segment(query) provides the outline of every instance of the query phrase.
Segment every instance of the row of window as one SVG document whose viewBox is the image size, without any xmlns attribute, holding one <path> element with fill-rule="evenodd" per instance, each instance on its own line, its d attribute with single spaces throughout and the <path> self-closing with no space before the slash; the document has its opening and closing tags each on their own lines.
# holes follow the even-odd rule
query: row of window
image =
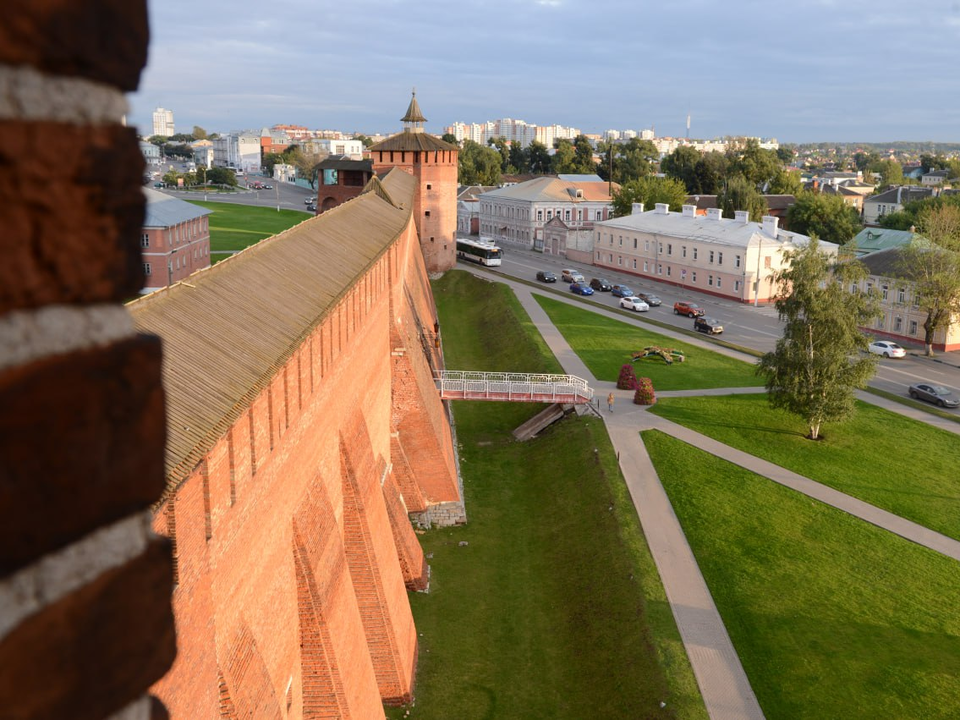
<svg viewBox="0 0 960 720">
<path fill-rule="evenodd" d="M 673 243 L 662 243 L 654 243 L 654 250 L 662 255 L 673 256 Z M 724 258 L 722 251 L 709 250 L 708 253 L 708 262 L 711 264 L 723 265 Z M 742 259 L 741 255 L 735 255 L 734 268 L 741 268 Z M 680 247 L 680 255 L 683 259 L 688 257 L 687 248 L 686 244 Z M 650 252 L 651 248 L 651 243 L 650 239 L 644 239 L 644 252 Z M 692 247 L 692 260 L 698 260 L 698 247 Z M 624 247 L 623 235 L 618 236 L 618 247 Z M 638 251 L 638 238 L 633 238 L 633 249 Z M 612 233 L 609 236 L 609 245 L 614 246 L 614 237 Z M 598 244 L 601 242 L 601 233 L 598 231 L 596 240 Z M 631 238 L 628 238 L 628 245 Z"/>
<path fill-rule="evenodd" d="M 906 287 L 897 287 L 895 295 L 897 304 L 906 304 L 908 295 Z M 888 284 L 881 284 L 879 288 L 880 296 L 883 301 L 889 301 L 892 295 L 890 285 Z M 920 304 L 920 294 L 914 293 L 912 299 L 913 308 L 918 308 Z M 868 293 L 874 290 L 874 283 L 871 281 L 867 281 L 865 286 Z M 861 288 L 855 284 L 850 287 L 851 292 L 856 292 Z"/>
<path fill-rule="evenodd" d="M 481 206 L 482 214 L 522 220 L 530 220 L 528 208 L 485 204 Z M 572 222 L 573 214 L 571 208 L 541 209 L 536 210 L 536 222 L 540 223 L 550 220 L 554 217 L 561 218 L 566 222 Z M 590 221 L 590 210 L 578 208 L 576 212 L 576 222 Z M 598 223 L 604 219 L 604 209 L 596 209 L 594 213 L 594 218 Z"/>
<path fill-rule="evenodd" d="M 167 230 L 164 234 L 167 246 L 189 242 L 199 237 L 207 231 L 207 219 L 204 217 L 178 224 Z M 141 238 L 141 248 L 150 248 L 150 237 L 148 233 L 142 231 Z"/>
<path fill-rule="evenodd" d="M 903 331 L 904 321 L 902 316 L 894 316 L 891 328 L 893 332 L 902 333 Z M 919 324 L 917 320 L 910 320 L 908 324 L 908 335 L 915 336 L 918 334 Z M 884 315 L 877 319 L 875 325 L 876 329 L 885 330 L 886 322 L 886 316 Z"/>
<path fill-rule="evenodd" d="M 182 267 L 185 268 L 189 265 L 185 257 L 181 263 L 181 257 L 179 254 L 176 258 L 176 265 L 174 266 L 173 262 L 169 260 L 169 270 L 178 270 Z M 209 248 L 194 249 L 194 260 L 209 256 Z M 146 262 L 143 265 L 144 274 L 148 276 L 152 274 L 152 263 Z"/>
<path fill-rule="evenodd" d="M 654 263 L 643 260 L 642 267 L 642 272 L 649 273 L 653 271 L 652 268 L 656 265 L 656 274 L 661 276 L 672 277 L 672 265 L 667 265 L 664 273 L 664 265 L 659 263 Z M 709 274 L 707 276 L 707 286 L 722 289 L 722 277 Z M 691 270 L 689 273 L 689 280 L 691 284 L 697 284 L 697 271 Z M 686 282 L 688 278 L 688 272 L 686 268 L 680 268 L 680 276 L 682 281 Z M 739 293 L 741 286 L 741 280 L 734 280 L 734 293 Z M 632 270 L 639 270 L 638 258 L 632 258 Z M 624 265 L 623 256 L 617 255 L 617 265 L 622 267 Z M 607 262 L 612 265 L 614 260 L 613 254 L 607 254 Z M 596 259 L 602 262 L 602 252 L 597 252 Z"/>
</svg>

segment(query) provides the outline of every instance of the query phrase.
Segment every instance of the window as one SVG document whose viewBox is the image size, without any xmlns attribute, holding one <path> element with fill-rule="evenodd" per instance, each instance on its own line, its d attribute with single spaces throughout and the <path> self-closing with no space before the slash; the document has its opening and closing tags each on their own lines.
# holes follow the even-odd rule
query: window
<svg viewBox="0 0 960 720">
<path fill-rule="evenodd" d="M 659 254 L 663 254 L 664 250 L 663 243 L 659 243 L 658 246 L 658 252 Z"/>
<path fill-rule="evenodd" d="M 901 304 L 905 302 L 905 288 L 899 288 L 897 294 L 897 302 Z"/>
<path fill-rule="evenodd" d="M 909 327 L 909 334 L 913 336 L 917 336 L 918 326 L 918 322 L 915 320 L 911 320 Z"/>
<path fill-rule="evenodd" d="M 431 213 L 428 209 L 426 212 L 425 210 L 425 217 L 430 217 Z"/>
<path fill-rule="evenodd" d="M 146 232 L 141 235 L 141 247 L 144 248 L 148 248 L 149 246 L 149 236 Z"/>
<path fill-rule="evenodd" d="M 672 255 L 672 244 L 669 244 L 668 242 L 667 249 L 667 256 Z"/>
<path fill-rule="evenodd" d="M 882 298 L 884 301 L 889 299 L 888 298 L 888 287 L 887 285 L 883 285 L 881 289 Z"/>
<path fill-rule="evenodd" d="M 713 275 L 709 275 L 708 278 L 708 284 L 709 286 L 713 286 L 714 282 L 714 277 Z"/>
<path fill-rule="evenodd" d="M 635 257 L 633 260 L 633 269 L 637 269 L 637 260 Z"/>
<path fill-rule="evenodd" d="M 695 246 L 693 249 L 692 260 L 696 261 L 698 257 L 698 250 Z"/>
<path fill-rule="evenodd" d="M 619 246 L 623 247 L 622 246 L 623 244 L 623 240 L 622 236 L 619 236 Z"/>
<path fill-rule="evenodd" d="M 583 221 L 582 220 L 583 211 L 580 209 L 578 209 L 577 214 L 577 221 L 579 222 Z"/>
<path fill-rule="evenodd" d="M 432 185 L 428 183 L 426 186 L 427 191 L 432 189 Z"/>
<path fill-rule="evenodd" d="M 609 236 L 609 242 L 610 246 L 613 246 L 613 237 L 612 232 Z"/>
<path fill-rule="evenodd" d="M 598 221 L 602 221 L 602 210 L 597 210 L 596 213 L 596 220 Z"/>
<path fill-rule="evenodd" d="M 547 210 L 546 214 L 547 220 L 548 220 L 552 219 L 553 215 L 553 211 L 551 210 Z"/>
<path fill-rule="evenodd" d="M 709 263 L 714 263 L 714 251 L 709 251 Z"/>
<path fill-rule="evenodd" d="M 151 264 L 149 263 L 143 263 L 143 269 L 144 273 L 147 277 L 151 275 Z"/>
<path fill-rule="evenodd" d="M 914 291 L 913 300 L 913 306 L 914 308 L 918 308 L 920 306 L 921 300 L 919 293 L 915 292 Z"/>
<path fill-rule="evenodd" d="M 564 213 L 564 218 L 566 221 L 570 221 L 571 217 L 571 211 L 567 208 Z"/>
<path fill-rule="evenodd" d="M 618 254 L 618 265 L 622 266 L 623 264 L 622 260 L 622 256 L 619 256 Z"/>
<path fill-rule="evenodd" d="M 682 246 L 681 251 L 681 256 L 684 258 L 688 257 L 687 256 L 687 250 L 686 246 Z"/>
<path fill-rule="evenodd" d="M 666 274 L 668 277 L 671 276 L 671 266 L 668 265 L 666 269 Z"/>
<path fill-rule="evenodd" d="M 764 259 L 764 268 L 769 269 L 770 269 L 772 265 L 771 262 L 771 256 L 765 256 Z"/>
<path fill-rule="evenodd" d="M 898 317 L 895 317 L 894 325 L 894 329 L 897 333 L 898 332 L 902 331 L 902 317 L 897 316 Z"/>
<path fill-rule="evenodd" d="M 740 269 L 741 265 L 741 256 L 736 254 L 735 259 L 735 267 Z"/>
<path fill-rule="evenodd" d="M 663 268 L 662 264 L 658 264 L 657 267 L 657 273 L 658 275 L 662 275 L 663 273 Z"/>
<path fill-rule="evenodd" d="M 719 289 L 721 286 L 721 278 L 722 277 L 718 276 L 716 282 L 716 287 Z"/>
<path fill-rule="evenodd" d="M 691 274 L 691 281 L 692 283 L 696 283 L 697 279 L 697 276 L 695 271 L 692 271 Z"/>
<path fill-rule="evenodd" d="M 741 286 L 741 281 L 737 280 L 734 285 L 734 292 L 739 294 Z"/>
<path fill-rule="evenodd" d="M 649 252 L 650 248 L 650 243 L 649 239 L 646 239 L 645 242 L 645 251 Z"/>
<path fill-rule="evenodd" d="M 539 209 L 537 211 L 537 221 L 542 223 L 543 219 L 543 210 Z"/>
<path fill-rule="evenodd" d="M 613 256 L 612 254 L 608 254 L 608 262 L 612 263 L 613 261 Z"/>
<path fill-rule="evenodd" d="M 645 273 L 650 271 L 649 270 L 648 262 L 644 261 L 643 266 L 643 270 Z"/>
<path fill-rule="evenodd" d="M 718 252 L 718 265 L 722 265 L 723 261 L 723 254 L 722 252 Z"/>
<path fill-rule="evenodd" d="M 638 240 L 635 238 L 634 237 L 633 244 L 633 249 L 638 249 Z"/>
</svg>

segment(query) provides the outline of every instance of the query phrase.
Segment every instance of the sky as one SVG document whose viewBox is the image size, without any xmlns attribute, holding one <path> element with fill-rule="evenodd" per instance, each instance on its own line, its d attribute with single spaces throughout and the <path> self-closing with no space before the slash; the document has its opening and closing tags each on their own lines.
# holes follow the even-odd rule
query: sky
<svg viewBox="0 0 960 720">
<path fill-rule="evenodd" d="M 657 136 L 684 137 L 689 113 L 691 138 L 711 139 L 727 135 L 775 138 L 782 142 L 960 141 L 960 0 L 477 0 L 455 3 L 432 0 L 300 0 L 188 2 L 184 0 L 148 0 L 151 35 L 148 65 L 130 102 L 129 122 L 150 135 L 154 107 L 172 109 L 178 133 L 199 125 L 209 132 L 255 129 L 282 123 L 368 134 L 398 132 L 414 87 L 429 131 L 438 134 L 455 121 L 478 123 L 508 117 L 539 125 L 560 124 L 596 134 L 611 129 L 654 129 Z"/>
</svg>

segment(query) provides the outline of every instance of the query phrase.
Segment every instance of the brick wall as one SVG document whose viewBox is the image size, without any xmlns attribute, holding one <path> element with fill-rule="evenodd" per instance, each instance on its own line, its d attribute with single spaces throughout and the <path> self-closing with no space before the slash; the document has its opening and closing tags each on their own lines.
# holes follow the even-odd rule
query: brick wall
<svg viewBox="0 0 960 720">
<path fill-rule="evenodd" d="M 143 286 L 139 239 L 145 201 L 140 190 L 143 165 L 135 132 L 120 125 L 126 106 L 124 93 L 136 90 L 147 53 L 146 3 L 135 0 L 46 1 L 10 0 L 0 23 L 0 220 L 4 261 L 0 266 L 0 504 L 4 517 L 0 538 L 0 715 L 11 718 L 163 717 L 166 711 L 144 693 L 169 668 L 176 650 L 170 600 L 172 569 L 169 542 L 151 532 L 151 508 L 163 491 L 164 399 L 160 378 L 161 346 L 156 338 L 137 335 L 121 302 Z"/>
</svg>

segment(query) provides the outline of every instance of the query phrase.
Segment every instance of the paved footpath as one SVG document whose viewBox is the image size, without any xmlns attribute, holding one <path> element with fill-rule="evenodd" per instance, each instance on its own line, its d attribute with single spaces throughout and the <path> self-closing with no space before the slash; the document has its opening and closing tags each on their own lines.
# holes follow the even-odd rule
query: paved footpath
<svg viewBox="0 0 960 720">
<path fill-rule="evenodd" d="M 955 540 L 677 424 L 647 412 L 647 408 L 632 404 L 632 392 L 617 390 L 614 383 L 597 381 L 535 300 L 529 286 L 508 282 L 566 373 L 585 378 L 594 389 L 602 407 L 608 392 L 615 393 L 614 412 L 601 412 L 649 545 L 710 718 L 726 720 L 764 718 L 761 710 L 693 554 L 638 432 L 655 428 L 682 441 L 950 557 L 960 560 L 960 544 Z M 868 393 L 860 393 L 860 399 L 960 434 L 960 426 Z M 763 392 L 763 387 L 659 392 L 660 397 L 752 393 Z"/>
</svg>

